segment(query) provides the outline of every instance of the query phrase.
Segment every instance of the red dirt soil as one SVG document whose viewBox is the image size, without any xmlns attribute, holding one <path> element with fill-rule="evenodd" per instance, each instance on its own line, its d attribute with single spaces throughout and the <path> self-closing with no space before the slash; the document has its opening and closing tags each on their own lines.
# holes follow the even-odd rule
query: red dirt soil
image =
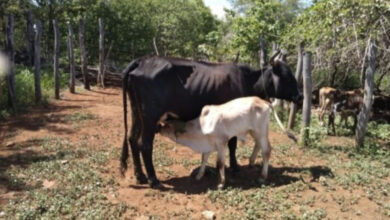
<svg viewBox="0 0 390 220">
<path fill-rule="evenodd" d="M 121 90 L 116 88 L 109 88 L 105 89 L 95 89 L 75 94 L 65 92 L 60 100 L 53 100 L 48 108 L 41 107 L 29 109 L 27 114 L 18 115 L 0 123 L 0 157 L 2 158 L 19 153 L 33 151 L 34 144 L 31 140 L 50 136 L 65 138 L 73 142 L 78 142 L 87 134 L 92 148 L 98 146 L 112 146 L 120 148 L 123 140 L 123 117 L 122 94 Z M 157 175 L 167 189 L 159 190 L 150 189 L 148 185 L 136 185 L 130 160 L 129 169 L 125 178 L 121 177 L 119 173 L 119 158 L 109 162 L 107 166 L 111 168 L 111 173 L 103 175 L 113 176 L 119 181 L 118 197 L 109 196 L 109 200 L 115 202 L 125 201 L 130 207 L 136 207 L 137 211 L 131 209 L 125 214 L 132 219 L 146 219 L 150 215 L 157 215 L 163 218 L 168 218 L 176 213 L 191 213 L 187 218 L 199 219 L 203 210 L 213 210 L 217 216 L 221 216 L 225 209 L 218 204 L 213 204 L 206 194 L 209 189 L 216 189 L 217 177 L 209 174 L 199 181 L 195 180 L 191 175 L 193 169 L 197 168 L 200 164 L 192 164 L 186 167 L 180 164 L 175 164 L 165 167 L 156 167 Z M 271 182 L 275 182 L 275 187 L 282 187 L 292 181 L 297 181 L 295 177 L 289 175 L 289 171 L 276 175 L 273 171 L 277 171 L 283 167 L 295 167 L 326 166 L 325 162 L 318 158 L 312 158 L 304 157 L 300 148 L 294 146 L 293 155 L 287 157 L 275 148 L 271 160 L 272 169 L 270 173 Z M 352 216 L 340 213 L 337 207 L 332 207 L 334 203 L 320 204 L 318 200 L 314 206 L 326 208 L 328 213 L 327 218 L 367 219 L 371 216 L 375 216 L 375 208 L 374 203 L 363 198 L 359 203 L 362 212 L 362 216 Z M 243 166 L 240 173 L 233 177 L 231 173 L 227 173 L 228 185 L 246 188 L 254 187 L 244 183 L 250 179 L 255 179 L 260 173 L 260 167 L 252 169 L 247 168 L 248 160 L 242 160 L 238 162 Z M 176 161 L 185 160 L 200 160 L 200 155 L 195 153 L 188 148 L 180 147 L 157 135 L 155 142 L 162 142 L 174 148 L 167 153 Z M 77 126 L 64 122 L 64 117 L 76 112 L 90 113 L 96 115 L 98 119 L 85 121 L 82 126 Z M 18 192 L 7 189 L 6 185 L 0 178 L 0 205 L 2 206 Z M 274 146 L 280 143 L 287 143 L 295 146 L 284 134 L 277 132 L 270 132 L 270 142 Z M 317 181 L 311 184 L 320 191 L 306 191 L 302 193 L 302 197 L 318 195 L 324 190 Z M 354 192 L 349 192 L 342 189 L 337 189 L 333 194 L 339 193 L 349 195 Z M 8 167 L 0 167 L 0 172 L 4 172 Z M 275 159 L 279 156 L 284 157 L 283 161 Z M 18 160 L 9 162 L 19 164 Z M 212 157 L 209 163 L 214 164 Z M 165 169 L 172 171 L 167 173 Z M 262 161 L 258 158 L 257 163 Z"/>
</svg>

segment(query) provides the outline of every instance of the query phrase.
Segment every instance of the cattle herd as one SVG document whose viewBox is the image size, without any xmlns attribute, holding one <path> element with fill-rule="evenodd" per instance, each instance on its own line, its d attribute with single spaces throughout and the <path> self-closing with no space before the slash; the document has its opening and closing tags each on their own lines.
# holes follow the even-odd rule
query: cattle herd
<svg viewBox="0 0 390 220">
<path fill-rule="evenodd" d="M 140 58 L 132 61 L 123 73 L 123 92 L 124 124 L 125 130 L 121 160 L 121 172 L 123 176 L 127 169 L 127 160 L 129 156 L 129 144 L 132 154 L 134 173 L 138 185 L 147 183 L 152 187 L 162 187 L 156 175 L 152 159 L 153 141 L 157 132 L 202 154 L 202 163 L 196 179 L 201 179 L 204 173 L 208 158 L 211 152 L 217 151 L 217 166 L 220 176 L 218 188 L 224 187 L 225 181 L 225 151 L 228 144 L 230 163 L 230 168 L 234 171 L 239 171 L 235 153 L 237 145 L 237 137 L 241 140 L 249 133 L 253 137 L 255 144 L 249 163 L 254 166 L 256 157 L 260 149 L 262 150 L 263 166 L 259 180 L 264 181 L 268 174 L 268 166 L 271 148 L 268 138 L 269 116 L 273 108 L 269 102 L 271 98 L 275 98 L 293 102 L 301 106 L 303 98 L 296 80 L 287 64 L 278 58 L 280 51 L 278 51 L 270 58 L 268 67 L 256 70 L 248 66 L 224 63 L 212 63 L 201 61 L 193 61 L 184 59 L 152 56 Z M 327 111 L 330 119 L 329 124 L 334 126 L 334 118 L 337 112 L 345 118 L 351 115 L 356 117 L 362 104 L 363 94 L 362 90 L 344 91 L 326 87 L 319 90 L 320 110 L 320 122 Z M 128 139 L 127 112 L 127 97 L 130 101 L 132 119 L 130 136 Z M 383 105 L 388 109 L 388 99 L 378 97 L 374 102 L 374 112 L 378 112 L 375 106 Z M 276 120 L 284 132 L 292 139 L 296 141 L 293 135 L 286 131 L 274 111 Z M 145 176 L 141 164 L 141 154 L 146 172 Z"/>
<path fill-rule="evenodd" d="M 346 91 L 329 87 L 323 87 L 318 91 L 319 105 L 320 112 L 318 113 L 320 124 L 324 124 L 324 116 L 327 112 L 328 118 L 328 126 L 331 130 L 333 134 L 336 134 L 335 123 L 335 119 L 336 115 L 340 115 L 340 121 L 341 125 L 344 121 L 344 127 L 350 127 L 352 131 L 355 131 L 357 123 L 357 117 L 361 110 L 363 105 L 364 90 L 362 88 Z M 383 95 L 374 95 L 373 100 L 371 115 L 370 116 L 371 120 L 379 120 L 387 122 L 390 122 L 390 97 Z M 348 125 L 348 120 L 349 116 L 353 118 L 353 125 L 351 126 Z"/>
</svg>

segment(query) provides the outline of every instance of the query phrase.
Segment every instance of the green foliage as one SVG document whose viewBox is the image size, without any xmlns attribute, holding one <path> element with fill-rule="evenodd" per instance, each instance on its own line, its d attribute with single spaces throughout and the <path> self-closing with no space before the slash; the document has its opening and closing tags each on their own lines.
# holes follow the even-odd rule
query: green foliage
<svg viewBox="0 0 390 220">
<path fill-rule="evenodd" d="M 315 79 L 319 77 L 323 79 L 321 85 L 328 85 L 333 83 L 332 86 L 341 87 L 347 89 L 360 87 L 360 72 L 366 68 L 362 64 L 368 39 L 375 40 L 379 49 L 376 62 L 379 64 L 377 70 L 382 71 L 386 69 L 386 65 L 389 61 L 388 56 L 379 50 L 388 47 L 388 33 L 385 32 L 390 26 L 386 19 L 390 14 L 387 1 L 377 1 L 373 2 L 368 0 L 356 1 L 321 0 L 316 2 L 302 13 L 298 15 L 296 19 L 289 23 L 282 36 L 283 46 L 288 48 L 295 52 L 297 44 L 302 41 L 305 43 L 306 50 L 311 50 L 315 55 L 313 73 Z M 330 76 L 335 73 L 334 79 Z"/>
<path fill-rule="evenodd" d="M 35 96 L 34 79 L 34 75 L 33 70 L 21 66 L 17 66 L 16 71 L 15 83 L 16 87 L 16 103 L 18 111 L 23 111 L 30 107 L 35 105 Z M 48 104 L 48 99 L 54 97 L 54 78 L 51 69 L 43 69 L 41 72 L 41 84 L 42 100 L 42 104 Z M 0 118 L 3 118 L 9 115 L 11 110 L 7 106 L 8 99 L 7 96 L 8 93 L 6 85 L 0 88 L 3 89 L 2 93 L 3 95 L 0 100 L 0 105 L 1 113 Z M 60 74 L 60 87 L 62 88 L 66 86 L 69 78 L 68 74 Z"/>
<path fill-rule="evenodd" d="M 22 5 L 15 1 L 3 3 L 5 13 L 11 12 L 15 14 L 15 35 L 16 49 L 25 49 L 25 38 L 24 34 L 26 22 L 24 13 L 28 10 L 33 11 L 33 17 L 42 21 L 43 28 L 42 41 L 42 52 L 48 56 L 52 56 L 54 35 L 52 25 L 52 20 L 57 18 L 61 40 L 61 55 L 66 58 L 66 43 L 68 32 L 67 22 L 71 23 L 74 34 L 75 48 L 78 48 L 78 23 L 80 18 L 85 18 L 86 45 L 89 62 L 98 62 L 98 42 L 99 36 L 98 19 L 103 18 L 105 33 L 105 53 L 112 44 L 111 57 L 115 57 L 115 61 L 122 63 L 127 62 L 134 58 L 154 53 L 153 39 L 155 39 L 160 55 L 165 55 L 187 57 L 199 57 L 198 45 L 207 43 L 206 37 L 208 33 L 217 30 L 218 21 L 211 13 L 210 9 L 204 5 L 203 0 L 185 0 L 181 1 L 175 0 L 147 0 L 143 1 L 133 0 L 115 0 L 111 1 L 101 0 L 86 0 L 64 1 L 40 0 L 35 1 L 29 0 Z"/>
</svg>

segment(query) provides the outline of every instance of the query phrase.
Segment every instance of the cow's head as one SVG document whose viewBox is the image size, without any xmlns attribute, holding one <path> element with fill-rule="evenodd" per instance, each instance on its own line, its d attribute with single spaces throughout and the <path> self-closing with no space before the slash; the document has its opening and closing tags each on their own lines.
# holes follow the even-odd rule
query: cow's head
<svg viewBox="0 0 390 220">
<path fill-rule="evenodd" d="M 276 59 L 281 50 L 278 50 L 271 58 L 269 62 L 270 65 L 261 76 L 256 83 L 254 88 L 260 97 L 266 96 L 268 98 L 272 97 L 286 100 L 291 101 L 299 105 L 302 103 L 303 97 L 302 93 L 299 91 L 298 84 L 292 72 L 287 63 L 283 61 Z"/>
</svg>

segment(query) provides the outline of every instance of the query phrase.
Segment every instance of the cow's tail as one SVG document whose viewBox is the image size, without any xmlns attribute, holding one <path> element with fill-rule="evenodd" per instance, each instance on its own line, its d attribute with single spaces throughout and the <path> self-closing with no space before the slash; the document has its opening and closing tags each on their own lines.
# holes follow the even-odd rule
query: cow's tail
<svg viewBox="0 0 390 220">
<path fill-rule="evenodd" d="M 295 136 L 290 132 L 286 130 L 278 116 L 276 111 L 274 109 L 270 103 L 271 112 L 272 111 L 273 111 L 275 119 L 276 119 L 277 123 L 284 133 L 292 140 L 296 143 L 297 143 L 297 140 Z"/>
<path fill-rule="evenodd" d="M 122 175 L 123 176 L 124 176 L 127 169 L 127 160 L 129 156 L 129 150 L 127 134 L 128 134 L 127 113 L 127 96 L 128 86 L 131 80 L 130 72 L 136 68 L 138 67 L 138 60 L 133 60 L 123 72 L 123 82 L 122 86 L 123 98 L 123 105 L 124 125 L 125 130 L 124 137 L 122 151 L 120 162 L 120 171 Z"/>
</svg>

